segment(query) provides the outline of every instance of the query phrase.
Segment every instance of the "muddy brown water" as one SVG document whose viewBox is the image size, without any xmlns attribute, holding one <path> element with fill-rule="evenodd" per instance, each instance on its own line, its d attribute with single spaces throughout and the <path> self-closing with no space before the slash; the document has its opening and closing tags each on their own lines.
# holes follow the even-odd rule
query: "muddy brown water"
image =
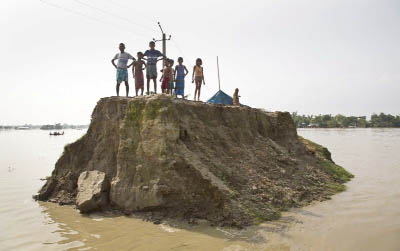
<svg viewBox="0 0 400 251">
<path fill-rule="evenodd" d="M 39 130 L 19 131 L 0 131 L 0 250 L 353 250 L 400 250 L 400 129 L 300 129 L 298 134 L 328 147 L 335 161 L 357 176 L 348 185 L 347 191 L 334 196 L 332 200 L 314 203 L 310 206 L 285 212 L 280 220 L 266 223 L 244 230 L 209 227 L 201 224 L 195 227 L 177 223 L 156 225 L 132 217 L 97 214 L 82 216 L 70 206 L 59 206 L 54 204 L 36 202 L 30 198 L 44 182 L 39 179 L 50 174 L 65 145 L 79 138 L 85 131 L 67 130 L 65 135 L 57 137 L 49 136 L 48 132 Z"/>
</svg>

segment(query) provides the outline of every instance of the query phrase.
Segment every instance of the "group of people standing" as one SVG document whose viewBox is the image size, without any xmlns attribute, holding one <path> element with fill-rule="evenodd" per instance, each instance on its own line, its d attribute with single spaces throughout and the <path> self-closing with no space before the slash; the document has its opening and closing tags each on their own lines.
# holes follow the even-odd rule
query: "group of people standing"
<svg viewBox="0 0 400 251">
<path fill-rule="evenodd" d="M 185 88 L 185 77 L 189 72 L 183 62 L 182 56 L 177 59 L 178 63 L 173 69 L 174 60 L 166 58 L 161 52 L 155 49 L 155 42 L 151 41 L 149 44 L 150 49 L 146 50 L 145 53 L 139 52 L 137 54 L 137 59 L 125 51 L 125 45 L 120 43 L 119 48 L 120 52 L 115 55 L 111 62 L 117 70 L 116 79 L 117 83 L 116 88 L 117 96 L 119 96 L 119 92 L 120 84 L 124 81 L 126 89 L 126 95 L 128 98 L 129 90 L 128 70 L 132 65 L 132 73 L 135 80 L 135 86 L 136 96 L 138 96 L 140 91 L 142 96 L 144 92 L 144 75 L 143 71 L 146 70 L 147 86 L 146 94 L 150 95 L 150 83 L 153 79 L 154 87 L 154 93 L 157 94 L 157 79 L 158 75 L 157 66 L 158 61 L 163 60 L 163 68 L 161 71 L 162 75 L 160 79 L 162 92 L 168 94 L 178 96 L 185 98 L 184 90 Z M 196 65 L 193 67 L 192 82 L 196 84 L 194 100 L 200 101 L 200 96 L 201 84 L 205 85 L 204 76 L 204 71 L 202 65 L 202 61 L 199 57 L 196 61 Z M 128 64 L 130 59 L 132 62 Z"/>
</svg>

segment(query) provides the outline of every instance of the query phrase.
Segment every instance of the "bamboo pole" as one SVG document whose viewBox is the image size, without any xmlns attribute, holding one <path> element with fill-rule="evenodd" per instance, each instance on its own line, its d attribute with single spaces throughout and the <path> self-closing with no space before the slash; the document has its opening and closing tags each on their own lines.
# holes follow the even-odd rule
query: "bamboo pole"
<svg viewBox="0 0 400 251">
<path fill-rule="evenodd" d="M 217 62 L 218 76 L 219 90 L 221 90 L 220 82 L 220 78 L 219 63 L 219 59 L 217 55 Z"/>
</svg>

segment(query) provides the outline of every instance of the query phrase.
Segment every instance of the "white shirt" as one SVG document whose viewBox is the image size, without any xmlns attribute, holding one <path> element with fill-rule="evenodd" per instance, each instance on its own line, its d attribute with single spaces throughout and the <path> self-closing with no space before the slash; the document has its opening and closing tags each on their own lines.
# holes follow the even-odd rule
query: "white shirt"
<svg viewBox="0 0 400 251">
<path fill-rule="evenodd" d="M 118 59 L 117 68 L 123 69 L 127 69 L 127 64 L 129 59 L 135 60 L 133 59 L 135 58 L 128 53 L 124 52 L 122 53 L 117 53 L 113 59 Z"/>
</svg>

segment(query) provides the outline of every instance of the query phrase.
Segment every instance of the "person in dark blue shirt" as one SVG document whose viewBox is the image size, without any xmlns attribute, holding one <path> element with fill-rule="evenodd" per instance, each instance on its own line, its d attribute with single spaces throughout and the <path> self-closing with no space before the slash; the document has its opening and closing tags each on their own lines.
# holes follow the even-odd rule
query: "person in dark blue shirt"
<svg viewBox="0 0 400 251">
<path fill-rule="evenodd" d="M 145 51 L 144 56 L 146 57 L 147 63 L 146 73 L 147 81 L 147 93 L 149 96 L 150 92 L 150 80 L 153 79 L 154 85 L 154 92 L 157 93 L 157 63 L 160 59 L 160 57 L 164 57 L 164 55 L 159 51 L 155 49 L 155 43 L 156 42 L 152 41 L 149 43 L 150 49 Z"/>
</svg>

